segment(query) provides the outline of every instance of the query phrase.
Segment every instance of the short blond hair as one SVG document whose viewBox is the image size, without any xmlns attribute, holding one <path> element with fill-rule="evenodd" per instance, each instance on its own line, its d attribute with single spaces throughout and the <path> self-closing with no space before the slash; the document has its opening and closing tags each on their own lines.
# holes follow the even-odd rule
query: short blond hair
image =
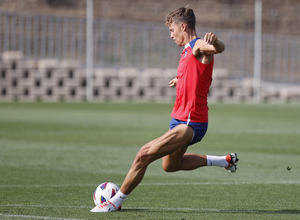
<svg viewBox="0 0 300 220">
<path fill-rule="evenodd" d="M 190 9 L 187 5 L 186 7 L 182 7 L 172 12 L 166 17 L 166 22 L 164 23 L 168 26 L 175 22 L 177 24 L 181 23 L 182 22 L 187 24 L 189 28 L 195 30 L 195 26 L 196 22 L 195 15 L 192 9 Z"/>
</svg>

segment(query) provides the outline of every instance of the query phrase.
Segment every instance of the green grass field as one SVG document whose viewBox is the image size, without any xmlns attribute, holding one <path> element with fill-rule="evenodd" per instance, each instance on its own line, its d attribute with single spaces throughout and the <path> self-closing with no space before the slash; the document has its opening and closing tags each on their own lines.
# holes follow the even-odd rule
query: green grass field
<svg viewBox="0 0 300 220">
<path fill-rule="evenodd" d="M 161 160 L 155 162 L 149 166 L 143 181 L 127 199 L 121 212 L 107 213 L 90 213 L 89 210 L 94 207 L 92 196 L 97 185 L 103 182 L 110 181 L 120 185 L 127 172 L 136 153 L 142 145 L 168 130 L 172 105 L 168 104 L 107 103 L 97 104 L 79 103 L 0 103 L 0 219 L 180 219 L 300 219 L 300 105 L 268 105 L 216 104 L 210 105 L 210 116 L 209 129 L 202 142 L 190 147 L 188 152 L 217 155 L 222 155 L 232 152 L 238 152 L 240 160 L 237 173 L 232 174 L 218 167 L 207 167 L 188 172 L 165 173 L 161 168 Z M 289 172 L 286 167 L 292 167 Z"/>
</svg>

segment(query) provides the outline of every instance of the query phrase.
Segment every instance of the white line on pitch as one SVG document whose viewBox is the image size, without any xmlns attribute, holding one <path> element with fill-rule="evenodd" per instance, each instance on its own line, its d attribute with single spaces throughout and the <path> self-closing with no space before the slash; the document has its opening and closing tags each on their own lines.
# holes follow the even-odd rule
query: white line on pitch
<svg viewBox="0 0 300 220">
<path fill-rule="evenodd" d="M 201 208 L 172 208 L 150 207 L 124 207 L 124 210 L 151 210 L 156 211 L 154 210 L 169 211 L 191 211 L 220 212 L 231 212 L 240 213 L 238 212 L 245 213 L 275 213 L 279 214 L 282 213 L 289 213 L 289 210 L 285 211 L 267 210 L 245 210 L 231 209 L 233 210 L 225 209 Z M 67 206 L 39 205 L 26 205 L 16 204 L 12 204 L 10 205 L 0 205 L 1 208 L 1 206 L 10 207 L 27 207 L 48 208 L 76 208 L 89 209 L 93 207 L 93 206 L 89 207 L 85 206 Z M 0 213 L 0 216 L 7 217 L 19 217 L 37 219 L 48 219 L 69 220 L 82 220 L 84 219 L 64 218 L 55 217 L 41 216 L 24 215 L 12 214 L 6 214 Z"/>
<path fill-rule="evenodd" d="M 155 185 L 159 186 L 180 185 L 244 185 L 261 184 L 300 184 L 300 181 L 273 181 L 267 182 L 269 181 L 263 182 L 259 182 L 260 181 L 256 182 L 192 182 L 174 183 L 152 183 L 146 184 L 148 183 L 141 184 L 139 185 L 150 186 L 155 186 Z"/>
<path fill-rule="evenodd" d="M 127 210 L 159 210 L 178 211 L 210 211 L 215 212 L 228 211 L 232 211 L 230 210 L 215 209 L 205 208 L 170 208 L 150 207 L 125 207 L 122 209 Z M 80 209 L 90 209 L 94 206 L 93 205 L 89 206 L 71 206 L 51 205 L 31 205 L 15 204 L 11 204 L 1 205 L 0 203 L 0 207 L 20 207 L 47 208 L 70 208 L 75 209 L 73 208 Z M 0 216 L 6 214 L 1 214 L 0 212 Z M 57 218 L 60 219 L 66 219 L 64 218 Z M 49 217 L 51 219 L 55 217 Z"/>
<path fill-rule="evenodd" d="M 23 218 L 38 219 L 48 219 L 63 220 L 82 220 L 82 219 L 66 218 L 53 217 L 45 216 L 40 216 L 26 215 L 10 214 L 6 214 L 0 213 L 0 216 L 4 217 L 8 217 L 11 218 L 9 217 L 13 218 L 11 217 Z"/>
<path fill-rule="evenodd" d="M 300 184 L 300 181 L 267 181 L 263 182 L 256 181 L 258 182 L 187 182 L 177 183 L 171 182 L 173 183 L 168 182 L 164 183 L 141 183 L 140 186 L 170 186 L 175 185 L 173 186 L 180 185 L 242 185 L 263 184 Z M 64 187 L 87 187 L 91 186 L 92 187 L 97 186 L 97 183 L 93 184 L 63 184 L 43 185 L 0 185 L 0 188 L 33 188 L 50 187 L 54 187 L 52 188 L 59 187 L 57 188 Z"/>
<path fill-rule="evenodd" d="M 51 187 L 55 187 L 53 188 L 58 187 L 58 188 L 63 187 L 80 187 L 93 186 L 97 186 L 97 184 L 59 184 L 43 185 L 27 185 L 23 184 L 25 185 L 0 185 L 0 188 L 7 188 L 5 187 L 10 188 L 8 187 L 15 188 L 21 188 L 25 187 L 30 188 L 34 188 Z"/>
<path fill-rule="evenodd" d="M 91 208 L 93 205 L 91 207 L 89 206 L 73 206 L 57 205 L 33 205 L 17 204 L 0 204 L 0 207 L 24 207 L 41 208 Z"/>
</svg>

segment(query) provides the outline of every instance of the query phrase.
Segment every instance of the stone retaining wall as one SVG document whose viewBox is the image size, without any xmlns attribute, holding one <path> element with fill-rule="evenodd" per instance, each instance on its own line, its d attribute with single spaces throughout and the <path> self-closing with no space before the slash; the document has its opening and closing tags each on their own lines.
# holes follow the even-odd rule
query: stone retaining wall
<svg viewBox="0 0 300 220">
<path fill-rule="evenodd" d="M 11 51 L 3 54 L 0 64 L 0 101 L 43 101 L 47 102 L 56 101 L 82 101 L 86 100 L 86 70 L 73 61 L 61 61 L 50 59 L 36 61 L 30 60 L 24 60 L 21 52 Z M 176 76 L 176 69 L 147 69 L 141 70 L 134 68 L 124 68 L 120 69 L 110 68 L 100 68 L 94 70 L 94 85 L 93 89 L 94 101 L 152 101 L 167 102 L 174 101 L 175 97 L 175 88 L 169 88 L 168 82 Z M 252 79 L 242 79 L 244 80 L 231 79 L 228 72 L 224 69 L 215 69 L 212 86 L 209 95 L 209 101 L 216 102 L 253 102 L 253 87 L 254 83 Z M 262 84 L 262 99 L 266 102 L 300 102 L 300 87 L 277 87 L 273 84 Z"/>
</svg>

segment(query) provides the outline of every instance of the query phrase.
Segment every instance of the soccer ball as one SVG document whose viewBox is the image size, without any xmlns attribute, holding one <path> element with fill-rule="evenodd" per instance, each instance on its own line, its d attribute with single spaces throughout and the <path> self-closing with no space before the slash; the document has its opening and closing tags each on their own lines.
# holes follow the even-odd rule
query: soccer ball
<svg viewBox="0 0 300 220">
<path fill-rule="evenodd" d="M 93 198 L 95 205 L 97 206 L 109 200 L 110 199 L 116 194 L 119 189 L 119 188 L 116 184 L 109 182 L 105 182 L 101 184 L 96 188 L 96 189 L 94 193 Z"/>
</svg>

